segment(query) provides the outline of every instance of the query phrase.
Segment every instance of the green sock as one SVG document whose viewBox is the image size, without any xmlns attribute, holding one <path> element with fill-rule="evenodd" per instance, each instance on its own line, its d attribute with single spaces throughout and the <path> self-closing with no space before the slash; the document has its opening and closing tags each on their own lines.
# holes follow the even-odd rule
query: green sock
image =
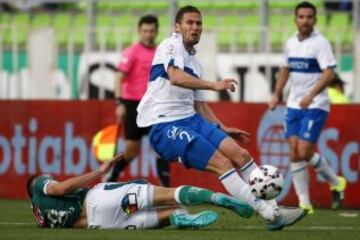
<svg viewBox="0 0 360 240">
<path fill-rule="evenodd" d="M 182 186 L 177 189 L 176 193 L 178 196 L 174 197 L 179 200 L 177 201 L 181 204 L 188 205 L 194 205 L 204 203 L 212 203 L 212 195 L 214 194 L 212 191 L 201 188 L 190 186 L 184 185 L 186 186 Z"/>
</svg>

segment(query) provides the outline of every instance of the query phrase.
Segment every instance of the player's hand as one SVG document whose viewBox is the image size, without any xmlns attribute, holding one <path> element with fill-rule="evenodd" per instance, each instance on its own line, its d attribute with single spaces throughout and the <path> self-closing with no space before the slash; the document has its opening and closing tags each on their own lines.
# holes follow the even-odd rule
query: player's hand
<svg viewBox="0 0 360 240">
<path fill-rule="evenodd" d="M 126 109 L 124 105 L 125 104 L 120 104 L 116 106 L 115 113 L 117 117 L 119 123 L 120 121 L 121 123 L 121 121 L 125 115 L 126 113 Z"/>
<path fill-rule="evenodd" d="M 312 102 L 313 98 L 309 95 L 305 95 L 307 96 L 303 97 L 299 104 L 301 108 L 305 108 L 305 109 L 309 107 L 309 106 Z"/>
<path fill-rule="evenodd" d="M 247 132 L 239 129 L 238 128 L 222 126 L 221 128 L 228 134 L 233 138 L 244 144 L 249 142 L 250 135 L 251 134 Z"/>
<path fill-rule="evenodd" d="M 273 95 L 269 103 L 268 104 L 270 110 L 275 110 L 276 107 L 279 102 L 279 98 L 277 96 Z"/>
<path fill-rule="evenodd" d="M 115 163 L 123 160 L 123 154 L 121 153 L 117 155 L 112 159 L 112 160 L 104 162 L 100 167 L 99 170 L 101 173 L 102 174 L 106 174 L 112 167 Z"/>
<path fill-rule="evenodd" d="M 214 83 L 213 88 L 213 90 L 218 91 L 229 90 L 233 92 L 235 91 L 235 88 L 238 83 L 237 82 L 235 79 L 232 79 L 228 78 L 230 79 L 225 79 Z"/>
</svg>

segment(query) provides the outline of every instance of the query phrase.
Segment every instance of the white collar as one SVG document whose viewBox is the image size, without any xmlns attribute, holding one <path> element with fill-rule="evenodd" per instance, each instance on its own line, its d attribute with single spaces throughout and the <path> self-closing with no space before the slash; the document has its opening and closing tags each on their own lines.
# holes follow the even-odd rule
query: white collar
<svg viewBox="0 0 360 240">
<path fill-rule="evenodd" d="M 310 36 L 300 41 L 298 37 L 299 32 L 297 31 L 294 35 L 299 42 L 301 42 L 305 40 L 309 39 L 319 34 L 320 33 L 316 30 L 315 30 L 311 32 Z"/>
</svg>

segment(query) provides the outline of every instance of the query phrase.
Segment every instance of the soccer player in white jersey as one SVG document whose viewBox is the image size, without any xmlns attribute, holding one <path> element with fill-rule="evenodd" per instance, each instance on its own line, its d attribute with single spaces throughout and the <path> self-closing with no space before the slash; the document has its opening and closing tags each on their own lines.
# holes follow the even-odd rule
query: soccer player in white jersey
<svg viewBox="0 0 360 240">
<path fill-rule="evenodd" d="M 230 196 L 220 193 L 215 193 L 209 190 L 192 186 L 181 186 L 177 188 L 168 188 L 152 185 L 143 181 L 138 181 L 111 183 L 101 183 L 91 188 L 86 187 L 87 184 L 109 171 L 113 164 L 123 160 L 123 154 L 119 154 L 111 161 L 103 163 L 97 170 L 61 181 L 56 181 L 51 175 L 45 174 L 31 176 L 27 183 L 27 189 L 36 223 L 39 227 L 60 228 L 139 229 L 152 229 L 171 225 L 177 228 L 196 228 L 208 226 L 218 218 L 217 213 L 212 211 L 203 211 L 197 214 L 189 214 L 180 204 L 188 205 L 205 204 L 210 204 L 222 207 L 230 210 L 242 217 L 247 218 L 251 217 L 254 211 L 249 205 Z"/>
<path fill-rule="evenodd" d="M 150 142 L 155 151 L 166 161 L 177 161 L 189 168 L 215 173 L 228 192 L 237 199 L 247 202 L 267 221 L 267 229 L 272 230 L 278 230 L 293 224 L 305 216 L 305 211 L 299 208 L 279 208 L 275 201 L 267 202 L 257 198 L 252 194 L 248 184 L 249 174 L 258 167 L 248 152 L 237 144 L 233 138 L 237 138 L 242 142 L 248 142 L 249 133 L 224 125 L 214 114 L 205 101 L 203 90 L 221 91 L 226 90 L 235 91 L 236 81 L 232 79 L 226 79 L 216 82 L 207 81 L 202 78 L 202 69 L 195 57 L 196 52 L 194 46 L 199 42 L 202 30 L 202 17 L 200 11 L 192 6 L 185 6 L 178 11 L 175 20 L 175 33 L 170 37 L 162 41 L 156 51 L 153 61 L 148 88 L 138 107 L 137 124 L 141 127 L 151 127 L 149 136 Z"/>
<path fill-rule="evenodd" d="M 275 108 L 279 101 L 280 96 L 287 81 L 290 80 L 291 84 L 290 94 L 287 103 L 287 109 L 285 123 L 285 135 L 290 146 L 290 151 L 292 179 L 299 201 L 299 206 L 305 209 L 310 213 L 313 213 L 313 208 L 311 204 L 309 193 L 309 178 L 307 170 L 308 163 L 330 184 L 330 188 L 332 192 L 332 208 L 336 209 L 339 208 L 344 197 L 344 192 L 346 185 L 346 181 L 344 177 L 337 176 L 324 157 L 315 152 L 315 145 L 329 112 L 329 100 L 326 88 L 334 76 L 334 70 L 336 63 L 330 45 L 326 38 L 313 29 L 316 23 L 316 9 L 314 5 L 308 2 L 302 2 L 297 5 L 295 9 L 295 23 L 298 29 L 297 33 L 287 41 L 285 48 L 284 64 L 283 62 L 276 85 L 274 94 L 268 106 L 272 109 Z"/>
</svg>

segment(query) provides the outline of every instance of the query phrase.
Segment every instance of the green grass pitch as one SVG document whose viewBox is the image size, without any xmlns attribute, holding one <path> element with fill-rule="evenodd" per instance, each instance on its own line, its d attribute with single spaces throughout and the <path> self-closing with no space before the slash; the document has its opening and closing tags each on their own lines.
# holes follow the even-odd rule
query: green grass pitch
<svg viewBox="0 0 360 240">
<path fill-rule="evenodd" d="M 299 239 L 303 240 L 318 239 L 325 240 L 340 239 L 344 240 L 359 239 L 360 233 L 360 210 L 343 210 L 335 211 L 320 209 L 316 209 L 315 214 L 308 216 L 296 225 L 277 232 L 270 232 L 265 230 L 263 222 L 257 215 L 248 220 L 242 219 L 229 211 L 218 208 L 201 206 L 189 208 L 191 212 L 196 212 L 201 210 L 210 209 L 217 211 L 219 214 L 219 218 L 217 222 L 209 227 L 198 230 L 177 230 L 170 227 L 159 230 L 97 230 L 75 229 L 41 229 L 36 226 L 32 216 L 29 202 L 12 200 L 0 200 L 0 239 L 4 240 L 9 239 L 13 240 L 22 239 L 50 240 L 57 239 L 61 240 L 80 239 L 99 239 L 103 240 L 112 239 L 177 239 L 181 240 L 190 239 L 202 240 L 255 239 L 267 240 L 278 239 L 287 239 L 292 240 Z"/>
</svg>

